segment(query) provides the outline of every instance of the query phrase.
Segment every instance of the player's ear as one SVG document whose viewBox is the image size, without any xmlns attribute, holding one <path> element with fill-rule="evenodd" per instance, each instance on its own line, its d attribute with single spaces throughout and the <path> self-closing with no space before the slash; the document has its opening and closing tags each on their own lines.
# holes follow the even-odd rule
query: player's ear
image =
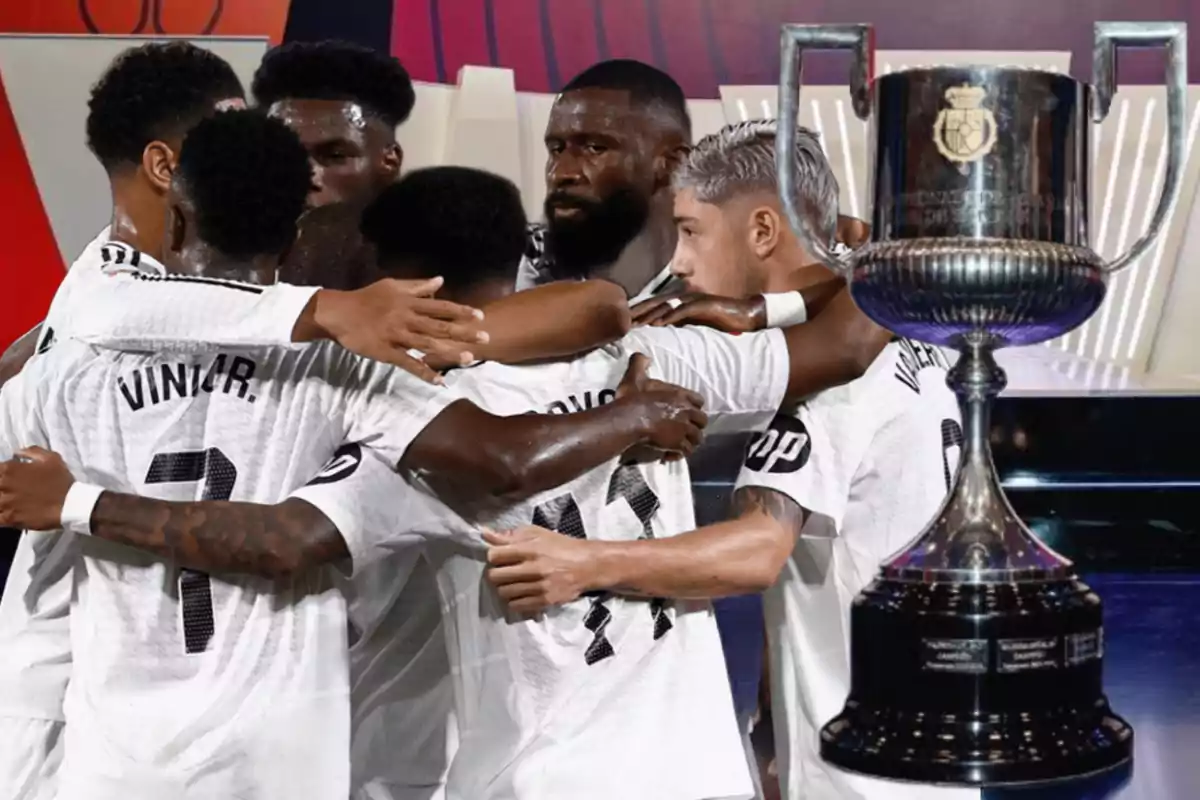
<svg viewBox="0 0 1200 800">
<path fill-rule="evenodd" d="M 389 182 L 395 181 L 398 177 L 401 171 L 403 160 L 403 153 L 402 149 L 398 143 L 393 142 L 385 148 L 381 163 L 382 171 Z"/>
<path fill-rule="evenodd" d="M 779 246 L 783 223 L 777 211 L 769 206 L 760 206 L 753 209 L 751 213 L 749 229 L 749 246 L 759 260 L 769 258 L 775 250 Z"/>
<path fill-rule="evenodd" d="M 176 162 L 175 153 L 169 145 L 161 141 L 152 141 L 144 148 L 142 156 L 142 168 L 148 179 L 154 188 L 163 193 L 168 190 Z"/>
<path fill-rule="evenodd" d="M 654 192 L 670 188 L 673 176 L 685 159 L 690 149 L 686 144 L 674 143 L 663 149 L 656 157 L 654 163 Z"/>
</svg>

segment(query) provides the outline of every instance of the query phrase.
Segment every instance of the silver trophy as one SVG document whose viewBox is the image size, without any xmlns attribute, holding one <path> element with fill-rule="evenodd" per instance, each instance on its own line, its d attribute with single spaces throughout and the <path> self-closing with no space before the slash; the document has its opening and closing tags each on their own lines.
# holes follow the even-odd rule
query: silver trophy
<svg viewBox="0 0 1200 800">
<path fill-rule="evenodd" d="M 1179 195 L 1186 85 L 1186 24 L 1168 22 L 1096 23 L 1093 85 L 1045 71 L 986 66 L 918 68 L 872 78 L 873 33 L 870 25 L 788 25 L 783 28 L 777 160 L 780 189 L 790 223 L 814 257 L 846 277 L 857 305 L 877 323 L 904 337 L 955 348 L 962 354 L 946 380 L 959 398 L 963 419 L 961 463 L 952 490 L 937 515 L 909 546 L 889 560 L 852 606 L 851 690 L 843 711 L 821 730 L 821 755 L 839 768 L 892 779 L 977 786 L 1057 780 L 1099 772 L 1127 763 L 1132 756 L 1133 729 L 1110 709 L 1102 687 L 1103 634 L 1100 598 L 1075 577 L 1072 564 L 1042 544 L 1018 518 L 1001 489 L 988 445 L 990 401 L 1007 383 L 992 354 L 998 347 L 1041 343 L 1076 328 L 1094 314 L 1104 297 L 1107 276 L 1133 262 L 1154 243 Z M 1117 47 L 1165 48 L 1169 155 L 1162 190 L 1149 230 L 1126 252 L 1108 263 L 1089 248 L 1089 124 L 1106 118 L 1115 92 Z M 870 122 L 868 169 L 873 206 L 871 240 L 840 262 L 795 201 L 794 152 L 804 50 L 841 49 L 854 51 L 850 88 L 856 115 Z"/>
</svg>

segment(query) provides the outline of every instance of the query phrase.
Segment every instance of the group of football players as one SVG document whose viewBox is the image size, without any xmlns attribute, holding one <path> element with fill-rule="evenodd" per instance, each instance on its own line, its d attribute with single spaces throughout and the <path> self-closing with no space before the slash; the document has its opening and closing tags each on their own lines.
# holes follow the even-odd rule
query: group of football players
<svg viewBox="0 0 1200 800">
<path fill-rule="evenodd" d="M 92 89 L 86 136 L 112 187 L 112 220 L 71 266 L 41 326 L 11 347 L 0 365 L 0 523 L 21 537 L 0 605 L 0 796 L 17 800 L 293 800 L 710 800 L 781 795 L 792 800 L 973 796 L 965 791 L 894 785 L 842 773 L 820 762 L 817 734 L 848 694 L 849 605 L 885 557 L 918 532 L 944 499 L 961 443 L 942 436 L 959 418 L 941 350 L 894 337 L 859 313 L 842 282 L 812 259 L 788 225 L 779 197 L 773 120 L 736 123 L 694 143 L 684 94 L 667 74 L 637 61 L 603 61 L 575 77 L 555 99 L 547 126 L 545 220 L 531 226 L 511 182 L 478 169 L 438 167 L 405 172 L 395 130 L 414 112 L 414 85 L 395 59 L 344 43 L 289 44 L 267 52 L 247 97 L 230 67 L 208 50 L 174 42 L 145 44 L 120 54 Z M 756 715 L 735 712 L 711 599 L 764 592 L 776 763 L 761 776 L 747 750 Z M 697 527 L 686 458 L 711 434 L 752 434 L 727 521 Z M 801 205 L 819 234 L 851 246 L 866 237 L 865 225 L 837 214 L 838 187 L 816 135 L 801 130 L 794 159 Z"/>
</svg>

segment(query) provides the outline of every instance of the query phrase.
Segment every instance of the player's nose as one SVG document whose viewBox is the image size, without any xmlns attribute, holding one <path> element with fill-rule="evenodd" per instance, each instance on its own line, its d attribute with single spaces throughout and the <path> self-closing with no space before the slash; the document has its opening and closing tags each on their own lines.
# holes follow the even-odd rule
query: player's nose
<svg viewBox="0 0 1200 800">
<path fill-rule="evenodd" d="M 694 268 L 691 262 L 683 248 L 677 246 L 672 258 L 670 265 L 670 269 L 673 276 L 677 278 L 685 280 L 694 275 Z"/>
</svg>

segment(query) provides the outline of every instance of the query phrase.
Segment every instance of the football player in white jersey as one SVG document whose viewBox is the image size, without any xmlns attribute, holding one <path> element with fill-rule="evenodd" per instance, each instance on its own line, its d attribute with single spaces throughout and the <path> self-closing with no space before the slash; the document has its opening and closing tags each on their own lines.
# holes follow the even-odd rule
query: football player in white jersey
<svg viewBox="0 0 1200 800">
<path fill-rule="evenodd" d="M 570 80 L 554 102 L 544 135 L 547 152 L 546 173 L 545 224 L 531 227 L 527 252 L 518 274 L 517 289 L 556 280 L 601 277 L 618 283 L 635 302 L 669 288 L 672 278 L 668 262 L 676 242 L 671 213 L 671 174 L 691 145 L 691 123 L 682 89 L 669 75 L 647 64 L 627 59 L 615 59 L 594 64 Z"/>
<path fill-rule="evenodd" d="M 462 741 L 449 777 L 449 797 L 746 797 L 751 791 L 711 612 L 704 602 L 673 608 L 661 602 L 597 597 L 549 620 L 508 623 L 494 596 L 480 591 L 481 555 L 477 532 L 475 548 L 430 548 L 445 604 Z M 772 414 L 783 397 L 799 397 L 824 387 L 808 376 L 822 360 L 815 326 L 734 338 L 698 329 L 638 331 L 614 350 L 601 350 L 568 362 L 516 369 L 489 363 L 451 375 L 448 382 L 506 413 L 548 409 L 561 412 L 608 402 L 633 350 L 650 354 L 654 368 L 693 387 L 705 397 L 710 415 L 730 428 L 751 428 Z M 690 489 L 684 465 L 638 466 L 613 462 L 563 487 L 498 512 L 476 509 L 460 487 L 453 505 L 498 528 L 537 519 L 578 535 L 623 538 L 669 535 L 692 526 Z M 456 298 L 480 300 L 512 289 L 512 265 L 489 274 L 469 255 L 449 264 L 448 249 L 393 224 L 394 233 L 377 241 L 384 263 L 401 275 L 427 274 L 432 269 L 462 276 L 447 287 Z M 435 202 L 419 190 L 423 182 L 471 172 L 446 168 L 415 173 L 382 195 L 374 210 L 384 218 L 426 220 L 417 229 L 469 227 L 441 219 L 463 210 L 463 203 Z M 95 535 L 130 537 L 139 520 L 133 509 L 147 501 L 104 494 L 92 520 Z M 280 522 L 281 507 L 274 507 L 248 528 L 264 531 L 258 541 L 243 540 L 236 549 L 256 551 L 267 541 L 303 550 L 310 539 Z M 379 537 L 372 549 L 384 557 L 396 547 L 402 521 L 381 519 L 364 527 Z M 339 520 L 338 501 L 320 495 L 340 490 L 335 481 L 323 481 L 296 494 Z M 359 504 L 386 515 L 404 507 L 390 483 L 382 490 L 380 502 Z M 204 548 L 204 556 L 255 563 L 224 548 Z M 142 543 L 171 536 L 160 530 L 143 536 Z M 362 481 L 371 470 L 357 467 L 353 480 Z M 370 562 L 370 550 L 356 555 L 356 561 Z M 625 767 L 617 773 L 606 767 L 617 760 Z M 520 207 L 514 188 L 508 202 Z"/>
<path fill-rule="evenodd" d="M 651 393 L 573 418 L 533 417 L 501 422 L 448 392 L 328 346 L 245 355 L 159 356 L 102 351 L 76 342 L 62 342 L 5 387 L 6 447 L 21 439 L 54 445 L 82 472 L 112 485 L 166 496 L 277 499 L 303 481 L 347 437 L 367 440 L 386 462 L 457 475 L 487 492 L 521 490 L 505 473 L 515 457 L 530 466 L 535 488 L 604 460 L 633 444 L 658 442 L 663 429 L 695 439 L 696 404 L 676 390 Z M 345 796 L 348 792 L 345 606 L 325 571 L 293 575 L 307 563 L 266 559 L 260 567 L 277 580 L 216 580 L 187 569 L 175 581 L 174 567 L 95 537 L 82 537 L 72 632 L 75 666 L 66 702 L 66 740 L 59 798 Z M 250 112 L 230 112 L 201 123 L 189 134 L 170 183 L 171 247 L 179 273 L 239 277 L 245 282 L 225 288 L 255 292 L 254 283 L 273 280 L 279 258 L 293 236 L 311 176 L 302 146 L 285 126 Z M 477 447 L 465 452 L 455 445 L 459 433 L 471 436 Z M 170 556 L 179 542 L 171 541 L 157 552 Z M 322 731 L 322 737 L 296 736 L 295 730 Z M 132 259 L 150 258 L 121 244 Z"/>
<path fill-rule="evenodd" d="M 544 530 L 528 529 L 496 538 L 491 576 L 514 610 L 529 613 L 589 591 L 614 590 L 692 599 L 765 590 L 775 733 L 783 797 L 810 800 L 977 798 L 980 791 L 908 785 L 851 775 L 824 764 L 818 756 L 820 727 L 839 712 L 849 690 L 849 607 L 855 596 L 875 575 L 881 562 L 917 535 L 944 500 L 956 467 L 962 436 L 957 401 L 945 382 L 948 360 L 940 349 L 900 339 L 889 344 L 860 379 L 806 398 L 796 409 L 781 412 L 749 449 L 735 492 L 736 518 L 667 540 L 626 543 L 575 542 Z M 682 231 L 677 261 L 691 265 L 699 283 L 725 271 L 725 286 L 794 287 L 825 278 L 823 267 L 804 266 L 799 243 L 786 222 L 777 195 L 774 121 L 756 121 L 727 127 L 699 144 L 679 173 L 676 211 Z M 835 233 L 837 185 L 814 134 L 802 130 L 797 142 L 798 184 L 818 230 Z"/>
<path fill-rule="evenodd" d="M 114 209 L 112 221 L 83 251 L 67 271 L 44 322 L 12 346 L 4 359 L 15 375 L 36 350 L 45 351 L 58 339 L 70 335 L 72 317 L 68 310 L 72 298 L 86 303 L 87 285 L 102 273 L 102 248 L 112 239 L 155 250 L 161 239 L 164 218 L 163 181 L 185 127 L 222 106 L 242 104 L 243 90 L 231 67 L 213 53 L 183 42 L 148 45 L 125 52 L 111 65 L 92 91 L 87 126 L 89 147 L 107 169 L 124 162 L 132 167 L 113 173 L 112 186 Z M 74 552 L 72 536 L 31 532 L 21 536 L 0 604 L 0 706 L 0 796 L 20 800 L 54 796 L 53 776 L 61 750 L 62 702 L 70 672 L 69 609 L 71 587 L 69 574 Z"/>
</svg>

